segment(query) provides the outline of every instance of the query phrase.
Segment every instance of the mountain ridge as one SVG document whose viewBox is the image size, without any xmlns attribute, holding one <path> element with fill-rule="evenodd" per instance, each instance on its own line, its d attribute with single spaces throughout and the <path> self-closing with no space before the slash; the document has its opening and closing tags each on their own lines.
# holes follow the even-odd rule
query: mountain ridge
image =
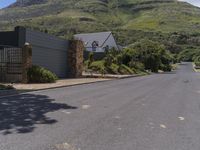
<svg viewBox="0 0 200 150">
<path fill-rule="evenodd" d="M 130 44 L 139 38 L 150 37 L 157 37 L 177 33 L 200 34 L 200 9 L 187 3 L 174 0 L 125 0 L 121 1 L 117 0 L 49 0 L 18 0 L 17 2 L 4 9 L 0 10 L 0 30 L 12 30 L 14 26 L 19 26 L 17 25 L 28 27 L 42 31 L 47 30 L 51 34 L 65 38 L 71 38 L 73 34 L 80 33 L 107 31 L 113 31 L 119 43 L 123 45 Z"/>
</svg>

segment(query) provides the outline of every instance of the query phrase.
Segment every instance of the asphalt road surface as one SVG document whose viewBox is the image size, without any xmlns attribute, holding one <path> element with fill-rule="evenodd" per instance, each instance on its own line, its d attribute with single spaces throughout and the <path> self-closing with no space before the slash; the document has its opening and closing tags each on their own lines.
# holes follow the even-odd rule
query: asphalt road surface
<svg viewBox="0 0 200 150">
<path fill-rule="evenodd" d="M 200 74 L 193 71 L 191 63 L 183 63 L 176 72 L 151 75 L 149 76 L 110 81 L 92 84 L 41 91 L 0 99 L 0 150 L 200 150 Z"/>
</svg>

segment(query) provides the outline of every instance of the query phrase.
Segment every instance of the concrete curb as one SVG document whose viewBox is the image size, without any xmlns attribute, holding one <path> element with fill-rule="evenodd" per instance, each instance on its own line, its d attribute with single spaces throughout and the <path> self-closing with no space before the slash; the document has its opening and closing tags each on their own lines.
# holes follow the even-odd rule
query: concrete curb
<svg viewBox="0 0 200 150">
<path fill-rule="evenodd" d="M 118 76 L 120 77 L 114 76 L 96 76 L 86 75 L 83 77 L 90 78 L 101 78 L 114 79 L 123 79 L 137 77 L 142 76 L 146 76 L 146 74 L 142 75 L 138 74 L 134 75 L 120 76 L 122 77 Z"/>
<path fill-rule="evenodd" d="M 112 81 L 111 78 L 110 80 L 94 81 L 95 82 L 82 83 L 71 85 L 60 86 L 47 88 L 32 90 L 20 90 L 22 91 L 18 90 L 4 90 L 0 91 L 0 99 L 8 97 L 18 96 L 17 95 L 33 92 L 42 91 L 53 89 L 63 88 L 66 87 L 70 87 L 82 85 L 92 84 L 96 83 L 105 82 Z M 3 92 L 4 92 L 6 93 L 3 94 Z M 115 80 L 114 78 L 113 80 Z M 2 92 L 2 95 L 1 93 Z"/>
<path fill-rule="evenodd" d="M 87 85 L 97 83 L 103 82 L 107 82 L 115 80 L 125 79 L 130 78 L 144 76 L 146 75 L 133 75 L 135 76 L 130 76 L 118 78 L 110 78 L 107 80 L 94 81 L 92 82 L 81 83 L 70 85 L 59 86 L 55 87 L 46 88 L 34 90 L 27 91 L 29 92 L 38 91 L 40 91 L 52 89 L 62 88 L 66 87 L 70 87 L 82 85 Z M 26 93 L 28 92 L 24 92 L 22 93 Z"/>
<path fill-rule="evenodd" d="M 148 75 L 132 75 L 134 76 L 130 76 L 124 77 L 116 78 L 116 80 L 119 79 L 117 80 L 124 79 L 133 78 L 146 76 Z"/>
<path fill-rule="evenodd" d="M 17 90 L 19 91 L 15 90 L 4 90 L 0 91 L 0 99 L 8 97 L 18 96 L 16 95 L 23 94 L 33 92 L 42 91 L 61 88 L 68 87 L 70 87 L 82 85 L 87 85 L 97 83 L 103 82 L 107 82 L 115 80 L 117 80 L 131 78 L 144 76 L 146 75 L 132 75 L 134 76 L 129 76 L 117 78 L 111 78 L 108 80 L 92 81 L 94 82 L 80 83 L 71 85 L 67 85 L 54 87 L 39 89 L 33 90 L 21 90 L 23 91 Z M 4 95 L 3 93 L 4 91 Z"/>
</svg>

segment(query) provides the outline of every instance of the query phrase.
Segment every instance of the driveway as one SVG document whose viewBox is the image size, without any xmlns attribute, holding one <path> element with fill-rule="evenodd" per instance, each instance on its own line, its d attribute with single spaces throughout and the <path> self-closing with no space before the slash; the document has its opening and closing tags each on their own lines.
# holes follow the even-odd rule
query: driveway
<svg viewBox="0 0 200 150">
<path fill-rule="evenodd" d="M 176 72 L 159 74 L 142 77 L 117 80 L 78 86 L 54 89 L 29 93 L 12 97 L 0 99 L 0 150 L 200 150 L 200 74 L 193 71 L 191 63 L 183 63 Z"/>
</svg>

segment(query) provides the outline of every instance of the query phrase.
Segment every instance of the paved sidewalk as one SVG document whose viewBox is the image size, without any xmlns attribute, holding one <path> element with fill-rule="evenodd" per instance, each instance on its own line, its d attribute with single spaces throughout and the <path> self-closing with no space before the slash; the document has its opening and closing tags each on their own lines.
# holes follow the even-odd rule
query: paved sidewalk
<svg viewBox="0 0 200 150">
<path fill-rule="evenodd" d="M 83 75 L 85 77 L 89 77 L 104 78 L 108 78 L 115 79 L 113 78 L 117 79 L 121 79 L 126 78 L 133 77 L 142 76 L 138 74 L 128 75 L 121 75 L 109 74 L 101 75 L 103 74 L 93 73 L 92 74 L 87 72 L 84 72 Z"/>
<path fill-rule="evenodd" d="M 39 84 L 13 84 L 13 87 L 18 90 L 40 90 L 44 89 L 55 88 L 69 86 L 77 85 L 82 84 L 92 83 L 96 82 L 105 81 L 111 80 L 112 79 L 100 78 L 81 78 L 77 79 L 67 79 L 59 80 L 55 83 Z"/>
</svg>

